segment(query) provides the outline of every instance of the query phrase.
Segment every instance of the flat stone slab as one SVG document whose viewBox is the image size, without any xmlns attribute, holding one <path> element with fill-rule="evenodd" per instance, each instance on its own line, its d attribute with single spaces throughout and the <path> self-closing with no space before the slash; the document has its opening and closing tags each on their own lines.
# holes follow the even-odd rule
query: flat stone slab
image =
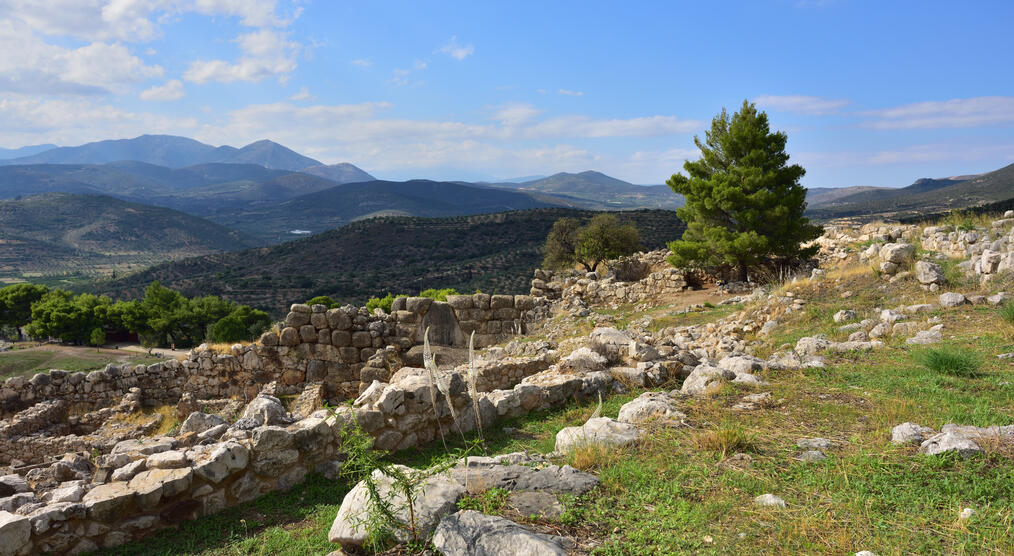
<svg viewBox="0 0 1014 556">
<path fill-rule="evenodd" d="M 445 556 L 502 556 L 515 555 L 538 556 L 565 556 L 567 541 L 561 537 L 540 534 L 504 518 L 486 515 L 472 510 L 465 510 L 448 516 L 441 520 L 432 538 L 433 545 Z"/>
<path fill-rule="evenodd" d="M 641 433 L 637 427 L 631 424 L 619 422 L 609 418 L 600 417 L 591 419 L 580 427 L 570 427 L 562 429 L 556 436 L 555 451 L 566 453 L 578 447 L 588 445 L 596 445 L 602 447 L 619 447 L 633 443 L 641 439 Z"/>
</svg>

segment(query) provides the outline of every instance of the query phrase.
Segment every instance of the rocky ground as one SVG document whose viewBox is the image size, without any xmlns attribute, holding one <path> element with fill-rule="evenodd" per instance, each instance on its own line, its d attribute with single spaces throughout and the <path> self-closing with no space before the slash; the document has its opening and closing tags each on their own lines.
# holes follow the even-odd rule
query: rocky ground
<svg viewBox="0 0 1014 556">
<path fill-rule="evenodd" d="M 382 463 L 416 480 L 411 507 L 388 475 L 376 474 L 377 491 L 393 508 L 384 553 L 505 554 L 804 553 L 808 554 L 1011 553 L 1014 549 L 1009 530 L 1014 511 L 1014 311 L 1004 291 L 1014 292 L 1014 282 L 1004 270 L 1011 221 L 966 229 L 887 226 L 833 229 L 822 239 L 822 266 L 808 277 L 760 290 L 736 286 L 735 293 L 653 302 L 595 304 L 564 297 L 551 318 L 523 339 L 482 351 L 484 359 L 552 357 L 550 373 L 608 377 L 601 404 L 592 399 L 503 420 L 487 427 L 483 446 L 448 435 L 448 449 L 437 443 L 388 455 Z M 304 484 L 110 551 L 119 554 L 317 554 L 362 552 L 370 530 L 368 486 L 312 475 Z"/>
</svg>

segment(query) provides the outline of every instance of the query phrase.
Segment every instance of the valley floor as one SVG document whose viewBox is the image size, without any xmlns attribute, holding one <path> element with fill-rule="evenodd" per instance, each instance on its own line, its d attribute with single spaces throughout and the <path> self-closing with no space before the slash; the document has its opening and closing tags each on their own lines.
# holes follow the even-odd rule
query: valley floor
<svg viewBox="0 0 1014 556">
<path fill-rule="evenodd" d="M 1014 350 L 1014 325 L 1002 318 L 1000 309 L 983 305 L 965 305 L 931 312 L 943 324 L 944 342 L 928 347 L 908 345 L 903 338 L 884 338 L 885 346 L 870 351 L 827 354 L 825 368 L 757 371 L 770 384 L 760 387 L 729 383 L 706 396 L 680 398 L 688 426 L 652 428 L 643 443 L 617 450 L 576 452 L 567 463 L 600 476 L 601 486 L 580 498 L 566 501 L 567 511 L 559 521 L 540 521 L 508 513 L 496 491 L 458 503 L 578 539 L 580 551 L 598 554 L 850 554 L 865 550 L 880 554 L 1009 554 L 1014 552 L 1014 462 L 1010 445 L 985 446 L 983 453 L 963 458 L 953 452 L 935 456 L 918 455 L 916 445 L 891 444 L 892 427 L 910 421 L 938 429 L 946 423 L 983 426 L 1014 423 L 1014 360 L 996 357 Z M 146 541 L 112 550 L 110 554 L 290 554 L 326 554 L 338 547 L 327 542 L 327 531 L 349 486 L 316 476 L 291 491 L 267 495 L 249 504 L 163 532 Z M 848 336 L 831 318 L 840 309 L 854 309 L 862 316 L 880 309 L 935 301 L 938 294 L 921 291 L 914 282 L 886 283 L 865 268 L 830 272 L 825 280 L 783 286 L 780 291 L 808 301 L 803 310 L 787 316 L 770 337 L 753 339 L 756 355 L 763 357 L 802 337 L 821 333 L 839 342 Z M 487 435 L 487 449 L 493 453 L 527 450 L 551 452 L 559 429 L 584 423 L 596 408 L 592 402 L 497 424 Z M 683 314 L 680 302 L 660 308 L 621 307 L 592 315 L 599 325 L 663 327 L 718 320 L 739 307 L 721 306 Z M 931 349 L 960 353 L 970 364 L 962 368 L 925 366 L 922 354 Z M 390 460 L 421 467 L 447 457 L 439 448 L 393 454 Z M 822 461 L 802 461 L 798 440 L 819 437 L 831 441 Z M 615 418 L 621 405 L 640 394 L 640 390 L 606 398 L 601 415 Z M 555 336 L 586 335 L 589 322 L 560 323 Z M 749 409 L 735 409 L 745 395 L 770 391 L 771 397 Z M 785 507 L 760 507 L 753 498 L 769 492 L 785 500 Z M 975 510 L 970 518 L 959 517 L 966 507 Z"/>
</svg>

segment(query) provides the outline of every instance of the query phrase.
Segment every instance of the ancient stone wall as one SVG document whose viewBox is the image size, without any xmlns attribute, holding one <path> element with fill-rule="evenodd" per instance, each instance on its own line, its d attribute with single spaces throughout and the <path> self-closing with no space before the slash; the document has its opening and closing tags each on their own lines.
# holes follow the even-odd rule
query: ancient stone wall
<svg viewBox="0 0 1014 556">
<path fill-rule="evenodd" d="M 681 271 L 668 265 L 665 259 L 668 251 L 661 250 L 644 253 L 639 253 L 631 257 L 608 262 L 606 271 L 601 272 L 580 273 L 576 271 L 565 271 L 557 272 L 541 269 L 535 270 L 531 291 L 531 295 L 554 300 L 580 299 L 585 303 L 597 305 L 635 303 L 676 294 L 689 288 L 687 281 Z"/>
</svg>

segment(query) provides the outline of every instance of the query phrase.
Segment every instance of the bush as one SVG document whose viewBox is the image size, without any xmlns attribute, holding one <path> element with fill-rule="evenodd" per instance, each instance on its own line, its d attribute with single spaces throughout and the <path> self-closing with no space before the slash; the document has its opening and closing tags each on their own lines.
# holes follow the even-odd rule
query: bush
<svg viewBox="0 0 1014 556">
<path fill-rule="evenodd" d="M 322 295 L 321 296 L 317 296 L 307 300 L 305 304 L 311 306 L 316 304 L 325 305 L 329 309 L 335 308 L 340 305 L 329 297 L 330 296 Z"/>
<path fill-rule="evenodd" d="M 97 347 L 106 344 L 106 335 L 104 331 L 101 327 L 95 327 L 91 332 L 89 338 L 89 345 Z"/>
<path fill-rule="evenodd" d="M 425 297 L 433 299 L 437 301 L 446 301 L 447 295 L 459 295 L 459 292 L 452 288 L 438 289 L 431 288 L 422 291 L 419 295 L 421 297 Z"/>
<path fill-rule="evenodd" d="M 365 306 L 371 313 L 377 308 L 382 308 L 385 312 L 390 313 L 393 301 L 395 296 L 389 292 L 385 297 L 381 298 L 375 297 L 368 300 Z"/>
<path fill-rule="evenodd" d="M 930 348 L 918 351 L 913 354 L 916 361 L 925 368 L 935 372 L 961 377 L 973 377 L 977 375 L 982 364 L 981 358 L 977 353 L 956 347 L 943 346 L 936 348 Z"/>
</svg>

